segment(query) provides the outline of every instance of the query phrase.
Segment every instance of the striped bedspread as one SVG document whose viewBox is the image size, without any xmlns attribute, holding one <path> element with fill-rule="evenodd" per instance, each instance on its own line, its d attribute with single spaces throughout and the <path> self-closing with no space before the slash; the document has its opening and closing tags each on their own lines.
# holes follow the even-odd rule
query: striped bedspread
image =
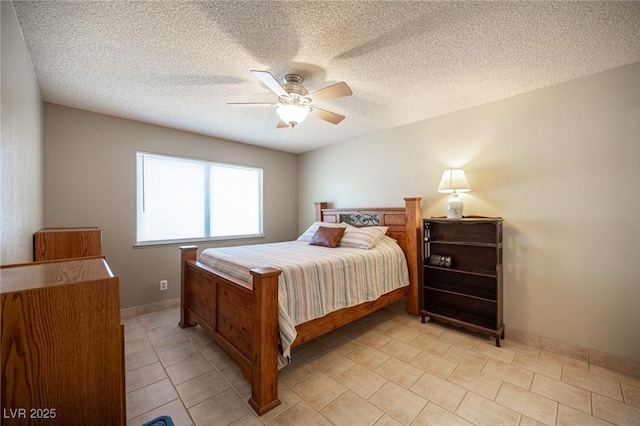
<svg viewBox="0 0 640 426">
<path fill-rule="evenodd" d="M 283 353 L 278 367 L 286 365 L 290 355 L 290 346 L 297 336 L 294 326 L 321 317 L 336 310 L 374 300 L 384 294 L 409 284 L 408 271 L 405 256 L 398 244 L 392 238 L 385 236 L 370 250 L 338 247 L 330 248 L 310 245 L 306 242 L 297 241 L 222 248 L 205 249 L 198 260 L 213 268 L 247 282 L 251 282 L 250 269 L 262 267 L 274 267 L 282 270 L 279 280 L 279 321 L 280 337 Z"/>
</svg>

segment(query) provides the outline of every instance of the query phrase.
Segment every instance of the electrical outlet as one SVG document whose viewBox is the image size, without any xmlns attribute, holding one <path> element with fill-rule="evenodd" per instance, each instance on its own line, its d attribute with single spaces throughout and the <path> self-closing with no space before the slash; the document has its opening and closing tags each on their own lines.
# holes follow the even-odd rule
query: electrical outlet
<svg viewBox="0 0 640 426">
<path fill-rule="evenodd" d="M 160 283 L 160 290 L 163 291 L 168 289 L 168 281 L 166 280 L 161 280 Z"/>
</svg>

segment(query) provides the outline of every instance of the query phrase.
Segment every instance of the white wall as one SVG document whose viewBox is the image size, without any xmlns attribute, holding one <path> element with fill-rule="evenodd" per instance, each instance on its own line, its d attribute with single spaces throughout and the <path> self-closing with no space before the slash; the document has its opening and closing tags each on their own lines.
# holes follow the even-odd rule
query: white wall
<svg viewBox="0 0 640 426">
<path fill-rule="evenodd" d="M 436 192 L 442 170 L 452 167 L 463 167 L 467 173 L 473 192 L 461 195 L 465 203 L 465 213 L 505 218 L 504 283 L 505 324 L 509 327 L 640 361 L 640 201 L 640 64 L 635 64 L 570 82 L 336 145 L 301 155 L 299 166 L 300 231 L 313 220 L 312 201 L 330 201 L 336 207 L 365 206 L 403 206 L 403 196 L 423 196 L 423 217 L 443 215 L 446 196 Z"/>
<path fill-rule="evenodd" d="M 33 233 L 39 230 L 43 224 L 42 153 L 42 100 L 37 80 L 18 22 L 12 3 L 3 0 L 0 4 L 1 26 L 1 59 L 1 97 L 0 192 L 0 264 L 22 263 L 33 261 Z"/>
<path fill-rule="evenodd" d="M 201 244 L 202 247 L 243 243 L 269 242 L 293 239 L 297 236 L 297 155 L 212 138 L 176 130 L 45 103 L 44 114 L 44 223 L 46 227 L 85 226 L 96 226 L 102 229 L 104 254 L 113 270 L 121 278 L 121 307 L 126 308 L 179 297 L 180 255 L 177 245 L 134 249 L 136 216 L 136 150 L 262 167 L 264 186 L 264 239 L 237 241 L 225 241 L 218 244 Z M 169 289 L 162 292 L 158 288 L 161 279 L 169 279 Z"/>
</svg>

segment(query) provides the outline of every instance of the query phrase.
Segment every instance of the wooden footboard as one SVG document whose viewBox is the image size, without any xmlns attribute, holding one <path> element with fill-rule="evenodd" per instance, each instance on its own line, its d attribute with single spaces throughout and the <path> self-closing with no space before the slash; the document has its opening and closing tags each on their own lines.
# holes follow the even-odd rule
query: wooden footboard
<svg viewBox="0 0 640 426">
<path fill-rule="evenodd" d="M 278 320 L 278 277 L 282 271 L 272 268 L 263 268 L 251 270 L 253 285 L 224 274 L 196 261 L 197 246 L 182 246 L 181 250 L 182 254 L 182 271 L 180 327 L 184 328 L 199 325 L 238 362 L 245 376 L 252 384 L 252 395 L 249 403 L 260 416 L 280 404 L 277 394 Z"/>
<path fill-rule="evenodd" d="M 182 246 L 181 251 L 181 309 L 179 326 L 183 328 L 199 325 L 238 362 L 245 376 L 252 384 L 252 393 L 249 403 L 260 416 L 280 404 L 277 393 L 278 337 L 278 278 L 281 271 L 274 268 L 263 268 L 250 270 L 254 282 L 250 284 L 213 269 L 197 261 L 197 246 Z M 375 214 L 379 225 L 389 227 L 389 234 L 398 241 L 406 256 L 409 269 L 410 285 L 387 294 L 374 301 L 337 311 L 296 327 L 298 334 L 293 346 L 301 344 L 353 321 L 407 296 L 409 300 L 409 313 L 417 315 L 418 285 L 418 237 L 420 230 L 420 198 L 407 198 L 405 208 L 347 209 L 326 209 L 326 203 L 316 203 L 317 220 L 333 222 L 343 219 L 349 215 Z"/>
</svg>

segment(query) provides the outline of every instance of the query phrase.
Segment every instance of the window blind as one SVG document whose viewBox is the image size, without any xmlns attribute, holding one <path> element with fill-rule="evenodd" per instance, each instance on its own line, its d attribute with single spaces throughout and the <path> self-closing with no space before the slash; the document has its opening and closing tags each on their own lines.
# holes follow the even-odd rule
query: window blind
<svg viewBox="0 0 640 426">
<path fill-rule="evenodd" d="M 246 166 L 220 163 L 141 152 L 137 152 L 137 215 L 136 238 L 137 244 L 143 244 L 210 239 L 255 236 L 262 234 L 262 169 Z"/>
</svg>

